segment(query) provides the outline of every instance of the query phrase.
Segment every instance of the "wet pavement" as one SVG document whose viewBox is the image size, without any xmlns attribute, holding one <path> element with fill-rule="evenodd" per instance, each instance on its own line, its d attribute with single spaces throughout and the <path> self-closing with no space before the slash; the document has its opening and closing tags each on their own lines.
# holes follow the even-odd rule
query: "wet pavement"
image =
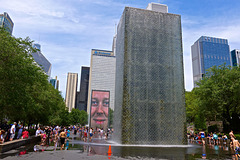
<svg viewBox="0 0 240 160">
<path fill-rule="evenodd" d="M 0 159 L 12 160 L 17 159 L 25 159 L 29 160 L 34 159 L 50 159 L 54 160 L 63 159 L 72 159 L 70 160 L 79 159 L 87 159 L 91 160 L 99 159 L 103 160 L 106 159 L 120 159 L 118 160 L 127 159 L 142 159 L 146 160 L 165 159 L 189 160 L 208 159 L 234 159 L 234 152 L 229 146 L 215 145 L 205 145 L 204 148 L 201 144 L 197 144 L 195 141 L 186 146 L 134 146 L 120 145 L 112 142 L 108 140 L 102 139 L 95 137 L 92 142 L 85 142 L 81 141 L 78 133 L 76 136 L 74 135 L 66 142 L 65 149 L 67 148 L 69 150 L 60 150 L 60 147 L 57 147 L 57 150 L 54 150 L 53 144 L 49 146 L 41 146 L 38 144 L 30 144 L 26 145 L 14 150 L 0 154 Z M 112 154 L 108 154 L 110 144 Z"/>
</svg>

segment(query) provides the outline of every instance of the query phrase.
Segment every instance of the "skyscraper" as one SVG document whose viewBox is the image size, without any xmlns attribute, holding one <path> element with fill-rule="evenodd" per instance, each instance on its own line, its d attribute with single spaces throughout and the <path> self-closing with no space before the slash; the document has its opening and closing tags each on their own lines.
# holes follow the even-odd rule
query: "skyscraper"
<svg viewBox="0 0 240 160">
<path fill-rule="evenodd" d="M 58 90 L 59 88 L 59 80 L 57 80 L 57 75 L 54 80 L 53 78 L 49 80 L 51 81 L 50 82 L 54 88 Z"/>
<path fill-rule="evenodd" d="M 12 33 L 14 24 L 9 15 L 7 15 L 9 14 L 5 12 L 2 14 L 0 14 L 0 27 L 4 27 L 11 35 Z"/>
<path fill-rule="evenodd" d="M 115 72 L 116 60 L 114 55 L 112 51 L 111 51 L 92 49 L 91 56 L 91 60 L 90 71 L 89 80 L 88 99 L 87 111 L 89 114 L 90 110 L 91 100 L 92 91 L 94 90 L 105 91 L 109 91 L 110 93 L 110 100 L 109 104 L 110 108 L 114 109 L 115 93 Z"/>
<path fill-rule="evenodd" d="M 206 70 L 214 66 L 224 65 L 222 64 L 226 63 L 226 65 L 231 65 L 230 60 L 230 52 L 229 48 L 228 41 L 227 39 L 216 38 L 212 37 L 202 36 L 191 46 L 192 61 L 193 75 L 194 87 L 196 87 L 196 82 L 200 80 L 204 75 L 206 72 Z"/>
<path fill-rule="evenodd" d="M 147 10 L 129 7 L 126 6 L 117 28 L 116 51 L 116 89 L 115 94 L 114 123 L 114 140 L 123 144 L 146 144 L 150 145 L 177 144 L 185 144 L 185 117 L 183 63 L 182 41 L 181 20 L 181 16 L 179 15 L 168 13 L 168 9 L 166 5 L 150 3 Z"/>
<path fill-rule="evenodd" d="M 65 101 L 67 108 L 68 106 L 68 111 L 71 112 L 74 107 L 75 109 L 76 98 L 77 88 L 78 74 L 76 73 L 68 73 L 67 79 L 66 94 Z"/>
<path fill-rule="evenodd" d="M 87 111 L 87 107 L 88 95 L 89 77 L 89 73 L 90 67 L 82 67 L 81 69 L 81 73 L 80 88 L 80 92 L 77 92 L 77 96 L 76 101 L 77 99 L 76 105 L 77 103 L 76 108 L 78 108 L 80 110 L 82 110 Z"/>
<path fill-rule="evenodd" d="M 50 79 L 50 82 L 55 89 L 56 86 L 56 81 L 58 80 L 54 79 Z"/>
<path fill-rule="evenodd" d="M 232 66 L 235 66 L 240 65 L 240 50 L 235 49 L 231 51 L 231 60 Z"/>
<path fill-rule="evenodd" d="M 42 53 L 41 51 L 41 47 L 40 44 L 33 44 L 33 48 L 37 49 L 37 52 L 32 53 L 32 55 L 35 61 L 44 71 L 49 77 L 50 79 L 51 73 L 51 69 L 52 65 L 51 64 Z"/>
</svg>

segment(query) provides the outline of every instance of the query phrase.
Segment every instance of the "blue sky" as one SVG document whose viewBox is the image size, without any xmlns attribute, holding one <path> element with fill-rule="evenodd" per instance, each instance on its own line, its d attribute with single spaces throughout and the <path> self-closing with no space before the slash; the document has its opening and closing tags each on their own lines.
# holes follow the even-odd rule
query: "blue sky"
<svg viewBox="0 0 240 160">
<path fill-rule="evenodd" d="M 112 39 L 115 32 L 115 26 L 119 21 L 125 6 L 140 8 L 145 9 L 150 2 L 159 2 L 168 5 L 169 13 L 180 14 L 182 19 L 184 65 L 185 88 L 189 91 L 193 88 L 191 54 L 191 45 L 202 35 L 228 39 L 230 50 L 235 49 L 240 49 L 240 1 L 238 0 L 186 0 L 96 0 L 9 0 L 0 0 L 0 13 L 7 12 L 14 22 L 13 36 L 24 38 L 28 36 L 37 43 L 41 45 L 42 52 L 45 56 L 52 64 L 52 77 L 58 76 L 60 83 L 60 89 L 65 97 L 67 73 L 69 72 L 78 73 L 80 78 L 81 66 L 90 66 L 90 57 L 91 49 L 100 49 L 111 50 L 112 44 Z"/>
</svg>

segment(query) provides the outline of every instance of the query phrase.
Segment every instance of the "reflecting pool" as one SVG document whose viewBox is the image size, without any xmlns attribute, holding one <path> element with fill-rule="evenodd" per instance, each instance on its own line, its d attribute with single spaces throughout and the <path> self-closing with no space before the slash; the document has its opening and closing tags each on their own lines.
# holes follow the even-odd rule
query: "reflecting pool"
<svg viewBox="0 0 240 160">
<path fill-rule="evenodd" d="M 77 136 L 71 138 L 66 142 L 64 151 L 60 151 L 59 144 L 56 149 L 56 151 L 52 143 L 50 146 L 42 146 L 38 144 L 29 144 L 2 154 L 0 154 L 0 159 L 9 158 L 15 159 L 20 156 L 24 159 L 33 159 L 30 157 L 40 156 L 41 153 L 47 157 L 55 154 L 64 153 L 66 157 L 66 153 L 71 153 L 72 159 L 79 159 L 79 157 L 84 157 L 84 159 L 99 159 L 99 155 L 102 156 L 100 159 L 144 159 L 144 160 L 151 159 L 166 159 L 187 160 L 210 159 L 234 159 L 234 152 L 229 145 L 212 145 L 208 144 L 204 145 L 200 144 L 196 141 L 192 143 L 188 142 L 188 145 L 182 146 L 184 145 L 174 146 L 169 145 L 161 146 L 146 146 L 126 145 L 122 145 L 111 142 L 113 141 L 97 138 L 93 138 L 93 142 L 85 142 L 81 141 L 77 134 Z M 56 157 L 57 160 L 62 157 Z"/>
</svg>

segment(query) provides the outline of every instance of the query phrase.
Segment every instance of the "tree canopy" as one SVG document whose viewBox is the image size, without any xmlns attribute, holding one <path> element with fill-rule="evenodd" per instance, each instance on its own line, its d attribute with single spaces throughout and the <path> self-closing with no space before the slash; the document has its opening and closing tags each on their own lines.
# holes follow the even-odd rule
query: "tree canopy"
<svg viewBox="0 0 240 160">
<path fill-rule="evenodd" d="M 49 123 L 61 125 L 62 121 L 58 121 L 57 118 L 62 119 L 60 112 L 64 112 L 66 107 L 63 99 L 59 91 L 55 89 L 48 81 L 48 77 L 41 68 L 37 65 L 32 56 L 31 53 L 36 51 L 32 46 L 32 41 L 28 38 L 23 39 L 21 38 L 16 38 L 12 36 L 7 32 L 3 29 L 0 29 L 0 96 L 0 116 L 1 120 L 5 118 L 12 121 L 21 121 L 25 122 L 29 124 L 34 123 L 49 124 Z"/>
<path fill-rule="evenodd" d="M 196 121 L 197 117 L 202 117 L 200 118 L 203 122 L 206 121 L 223 121 L 224 131 L 228 131 L 231 129 L 240 131 L 239 125 L 240 119 L 240 97 L 239 99 L 240 91 L 240 67 L 238 66 L 233 68 L 223 65 L 218 67 L 215 66 L 209 69 L 206 75 L 197 83 L 198 87 L 194 88 L 190 93 L 186 93 L 186 106 L 188 121 Z"/>
<path fill-rule="evenodd" d="M 83 126 L 87 124 L 88 120 L 88 116 L 87 112 L 82 110 L 80 111 L 79 109 L 75 109 L 73 108 L 70 114 L 70 123 L 74 125 L 77 124 L 79 124 Z"/>
</svg>

